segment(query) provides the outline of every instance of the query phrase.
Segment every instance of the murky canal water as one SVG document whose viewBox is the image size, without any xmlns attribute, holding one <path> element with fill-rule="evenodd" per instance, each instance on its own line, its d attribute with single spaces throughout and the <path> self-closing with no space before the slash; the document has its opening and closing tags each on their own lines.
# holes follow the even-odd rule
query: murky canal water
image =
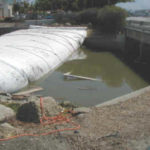
<svg viewBox="0 0 150 150">
<path fill-rule="evenodd" d="M 41 80 L 33 84 L 43 87 L 44 89 L 43 91 L 36 93 L 47 96 L 51 96 L 60 101 L 68 100 L 78 105 L 88 106 L 92 106 L 106 101 L 111 99 L 128 93 L 137 90 L 149 85 L 139 76 L 127 66 L 116 57 L 116 56 L 109 52 L 93 52 L 86 49 L 82 49 L 87 56 L 87 58 L 83 60 L 78 60 L 70 61 L 66 63 L 53 73 L 48 76 L 45 80 Z M 79 80 L 65 80 L 63 74 L 67 72 L 71 72 L 71 74 L 78 75 L 95 78 L 101 79 L 101 81 Z"/>
</svg>

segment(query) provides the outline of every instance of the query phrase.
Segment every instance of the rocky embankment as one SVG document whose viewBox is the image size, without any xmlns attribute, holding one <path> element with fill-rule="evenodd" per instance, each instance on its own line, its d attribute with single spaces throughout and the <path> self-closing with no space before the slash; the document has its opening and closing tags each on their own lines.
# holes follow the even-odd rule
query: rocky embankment
<svg viewBox="0 0 150 150">
<path fill-rule="evenodd" d="M 32 96 L 20 95 L 13 95 L 6 93 L 0 93 L 0 139 L 7 138 L 17 135 L 29 133 L 36 134 L 42 134 L 35 130 L 40 128 L 39 127 L 40 125 L 41 127 L 40 120 L 43 116 L 50 117 L 58 116 L 61 112 L 63 116 L 64 115 L 70 114 L 72 112 L 71 116 L 81 116 L 79 115 L 90 111 L 90 108 L 82 107 L 77 107 L 72 104 L 68 101 L 63 101 L 65 102 L 58 103 L 51 97 L 41 97 L 33 95 Z M 41 105 L 41 101 L 42 99 L 42 103 Z M 32 126 L 32 128 L 29 127 Z"/>
<path fill-rule="evenodd" d="M 116 103 L 112 103 L 105 105 L 101 107 L 85 108 L 74 108 L 71 104 L 71 107 L 69 102 L 62 103 L 61 105 L 56 103 L 52 98 L 48 97 L 43 99 L 47 99 L 44 104 L 48 106 L 47 101 L 51 101 L 56 107 L 56 109 L 58 112 L 65 109 L 71 108 L 75 113 L 71 114 L 73 121 L 82 127 L 79 130 L 65 131 L 52 134 L 44 136 L 34 137 L 27 136 L 5 141 L 0 142 L 0 150 L 16 150 L 14 149 L 23 150 L 55 150 L 92 150 L 150 150 L 150 118 L 149 120 L 150 112 L 150 88 L 141 93 L 127 98 L 129 99 L 119 101 Z M 41 128 L 39 123 L 29 123 L 17 120 L 13 112 L 10 117 L 3 119 L 3 124 L 1 121 L 0 128 L 1 138 L 6 138 L 15 134 L 22 133 L 36 133 L 40 132 Z M 3 101 L 0 102 L 9 107 L 8 102 L 18 103 L 19 107 L 17 110 L 13 108 L 18 113 L 19 108 L 27 104 L 31 103 L 34 109 L 39 107 L 38 106 L 39 97 L 30 96 L 23 100 L 18 100 L 17 98 L 10 95 L 5 96 L 1 95 L 3 97 Z M 50 129 L 61 129 L 65 127 L 69 128 L 71 126 L 67 124 L 64 124 L 60 126 L 59 125 L 44 127 L 44 130 L 48 131 Z M 27 115 L 30 117 L 26 110 Z M 4 110 L 0 110 L 0 113 Z M 66 113 L 62 114 L 66 116 Z M 45 113 L 50 113 L 49 111 Z M 15 117 L 13 120 L 13 116 Z"/>
</svg>

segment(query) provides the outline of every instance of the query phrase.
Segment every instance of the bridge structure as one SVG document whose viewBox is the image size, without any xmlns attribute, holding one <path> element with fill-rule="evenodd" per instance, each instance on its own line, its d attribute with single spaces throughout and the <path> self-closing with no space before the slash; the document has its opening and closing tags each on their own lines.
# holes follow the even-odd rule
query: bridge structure
<svg viewBox="0 0 150 150">
<path fill-rule="evenodd" d="M 149 18 L 145 17 L 128 17 L 126 21 L 127 21 L 126 30 L 126 37 L 136 40 L 143 43 L 148 44 L 150 45 L 150 16 Z"/>
<path fill-rule="evenodd" d="M 150 55 L 150 17 L 128 17 L 126 20 L 127 24 L 126 25 L 125 31 L 126 29 L 125 36 L 125 45 L 129 48 L 126 48 L 129 53 L 138 53 L 140 59 L 145 55 L 150 56 L 149 53 Z"/>
</svg>

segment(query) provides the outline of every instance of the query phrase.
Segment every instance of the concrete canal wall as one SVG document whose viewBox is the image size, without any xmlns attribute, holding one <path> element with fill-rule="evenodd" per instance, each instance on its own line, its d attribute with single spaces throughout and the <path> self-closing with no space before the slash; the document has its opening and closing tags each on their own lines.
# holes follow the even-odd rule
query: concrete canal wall
<svg viewBox="0 0 150 150">
<path fill-rule="evenodd" d="M 125 49 L 127 54 L 130 55 L 138 55 L 140 60 L 145 60 L 146 62 L 150 62 L 149 58 L 150 56 L 150 18 L 142 17 L 129 17 L 128 19 L 127 17 L 127 22 L 125 36 Z"/>
<path fill-rule="evenodd" d="M 43 25 L 47 26 L 51 25 L 54 21 L 54 19 L 42 19 L 40 20 L 26 20 L 22 22 L 15 22 L 11 23 L 3 22 L 0 23 L 0 35 L 1 35 L 12 32 L 13 31 L 15 31 L 21 29 L 25 29 L 29 28 L 30 25 L 40 25 L 44 26 Z"/>
<path fill-rule="evenodd" d="M 85 43 L 84 43 L 87 47 L 96 49 L 100 51 L 104 50 L 115 51 L 121 51 L 129 55 L 131 54 L 142 55 L 145 57 L 148 55 L 146 54 L 150 54 L 150 18 L 138 17 L 130 17 L 126 19 L 127 23 L 127 24 L 125 28 L 125 33 L 116 35 L 117 36 L 111 35 L 104 35 L 93 31 L 93 33 L 89 36 L 86 38 Z"/>
<path fill-rule="evenodd" d="M 104 35 L 98 34 L 94 32 L 91 35 L 86 38 L 84 44 L 86 47 L 94 49 L 98 51 L 102 51 L 106 50 L 111 51 L 122 51 L 124 50 L 125 42 L 125 38 L 124 34 L 119 34 L 115 36 L 116 35 Z"/>
<path fill-rule="evenodd" d="M 125 95 L 115 98 L 101 104 L 96 105 L 96 107 L 101 107 L 111 105 L 117 104 L 121 102 L 127 101 L 128 100 L 139 96 L 147 92 L 150 92 L 150 86 L 143 88 L 139 90 L 135 91 Z"/>
<path fill-rule="evenodd" d="M 23 23 L 0 23 L 0 35 L 1 35 L 15 31 L 21 29 L 26 29 L 29 27 Z"/>
</svg>

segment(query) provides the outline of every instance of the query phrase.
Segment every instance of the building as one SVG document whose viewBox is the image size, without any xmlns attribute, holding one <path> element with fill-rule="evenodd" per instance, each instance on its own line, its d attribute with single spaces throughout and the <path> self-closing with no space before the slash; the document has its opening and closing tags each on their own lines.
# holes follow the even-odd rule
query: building
<svg viewBox="0 0 150 150">
<path fill-rule="evenodd" d="M 15 1 L 11 0 L 0 0 L 0 18 L 12 17 L 13 13 L 13 2 Z"/>
</svg>

